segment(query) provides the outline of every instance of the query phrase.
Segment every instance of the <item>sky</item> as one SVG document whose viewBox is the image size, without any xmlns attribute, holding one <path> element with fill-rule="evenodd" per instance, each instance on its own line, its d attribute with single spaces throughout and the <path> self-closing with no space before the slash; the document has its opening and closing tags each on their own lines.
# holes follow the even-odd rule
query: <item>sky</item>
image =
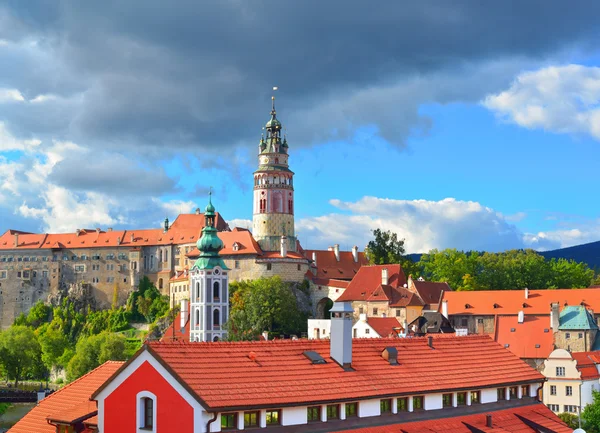
<svg viewBox="0 0 600 433">
<path fill-rule="evenodd" d="M 10 229 L 39 232 L 72 232 L 79 228 L 160 228 L 163 219 L 205 207 L 210 186 L 214 191 L 213 202 L 231 226 L 247 226 L 252 217 L 252 173 L 256 168 L 258 143 L 269 114 L 274 85 L 278 116 L 287 132 L 291 169 L 295 172 L 296 232 L 304 248 L 366 246 L 375 228 L 393 231 L 406 240 L 407 253 L 449 248 L 500 251 L 516 248 L 553 249 L 600 240 L 600 203 L 597 198 L 600 155 L 600 51 L 598 47 L 600 2 L 529 0 L 486 2 L 472 0 L 369 3 L 351 0 L 286 2 L 256 0 L 178 1 L 146 0 L 83 2 L 76 0 L 10 0 L 0 3 L 0 233 Z"/>
</svg>

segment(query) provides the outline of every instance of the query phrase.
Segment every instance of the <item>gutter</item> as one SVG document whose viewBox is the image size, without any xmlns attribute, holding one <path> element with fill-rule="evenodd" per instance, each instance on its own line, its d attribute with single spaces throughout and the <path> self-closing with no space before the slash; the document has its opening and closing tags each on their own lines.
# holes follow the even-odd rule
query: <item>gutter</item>
<svg viewBox="0 0 600 433">
<path fill-rule="evenodd" d="M 213 413 L 213 418 L 208 421 L 206 427 L 206 432 L 210 432 L 210 425 L 217 420 L 218 413 L 216 412 Z"/>
</svg>

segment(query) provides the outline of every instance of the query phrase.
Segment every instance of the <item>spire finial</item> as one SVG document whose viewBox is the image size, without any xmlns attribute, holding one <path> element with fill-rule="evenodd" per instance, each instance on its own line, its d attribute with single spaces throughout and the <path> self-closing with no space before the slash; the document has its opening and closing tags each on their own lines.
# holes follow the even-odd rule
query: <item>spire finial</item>
<svg viewBox="0 0 600 433">
<path fill-rule="evenodd" d="M 273 95 L 271 99 L 272 99 L 272 113 L 275 113 L 275 105 L 274 107 L 275 96 Z M 278 87 L 276 86 L 274 86 L 273 89 L 274 92 L 278 90 Z"/>
</svg>

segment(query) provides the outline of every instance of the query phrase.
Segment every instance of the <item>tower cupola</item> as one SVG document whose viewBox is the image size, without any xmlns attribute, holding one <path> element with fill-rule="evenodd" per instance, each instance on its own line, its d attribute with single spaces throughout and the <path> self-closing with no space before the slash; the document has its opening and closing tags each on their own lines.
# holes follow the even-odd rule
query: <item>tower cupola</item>
<svg viewBox="0 0 600 433">
<path fill-rule="evenodd" d="M 205 209 L 205 226 L 203 227 L 201 237 L 196 243 L 197 247 L 200 252 L 200 256 L 194 265 L 194 267 L 209 268 L 216 266 L 220 266 L 224 269 L 228 269 L 219 255 L 219 251 L 223 249 L 224 245 L 222 241 L 218 236 L 218 232 L 215 226 L 215 208 L 211 200 L 212 191 L 209 194 L 209 202 Z"/>
</svg>

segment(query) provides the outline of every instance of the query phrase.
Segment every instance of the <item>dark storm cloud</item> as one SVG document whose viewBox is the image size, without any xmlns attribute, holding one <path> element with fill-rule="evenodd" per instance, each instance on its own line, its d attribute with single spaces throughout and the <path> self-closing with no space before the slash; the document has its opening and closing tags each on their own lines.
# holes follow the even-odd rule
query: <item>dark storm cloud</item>
<svg viewBox="0 0 600 433">
<path fill-rule="evenodd" d="M 35 131 L 37 121 L 41 133 L 98 146 L 117 148 L 157 156 L 170 150 L 209 151 L 221 154 L 233 153 L 237 145 L 255 143 L 269 112 L 269 89 L 274 85 L 281 87 L 280 114 L 284 121 L 291 119 L 297 146 L 325 139 L 336 128 L 346 139 L 355 127 L 375 123 L 387 140 L 399 146 L 414 127 L 427 130 L 427 120 L 416 115 L 418 105 L 438 98 L 478 98 L 491 89 L 487 80 L 462 75 L 464 66 L 506 59 L 544 59 L 575 43 L 584 48 L 598 37 L 597 15 L 600 11 L 600 1 L 580 2 L 514 1 L 489 2 L 473 1 L 366 2 L 352 1 L 188 1 L 166 2 L 160 0 L 86 2 L 67 0 L 61 2 L 13 0 L 0 12 L 0 38 L 19 43 L 30 37 L 38 41 L 37 49 L 24 49 L 20 61 L 15 48 L 9 48 L 14 60 L 0 78 L 1 86 L 20 89 L 29 99 L 39 94 L 55 94 L 63 97 L 61 111 L 53 108 L 58 102 L 47 102 L 48 117 L 29 109 L 30 104 L 10 113 L 0 111 L 0 118 L 7 117 L 12 131 Z M 369 92 L 372 88 L 391 86 L 405 79 L 456 74 L 464 83 L 458 89 L 431 89 L 428 83 L 408 87 L 380 104 Z M 8 49 L 0 50 L 0 60 L 4 65 Z M 45 59 L 31 53 L 51 53 Z M 445 86 L 449 80 L 439 78 L 438 85 Z M 347 97 L 361 91 L 360 97 Z"/>
</svg>

